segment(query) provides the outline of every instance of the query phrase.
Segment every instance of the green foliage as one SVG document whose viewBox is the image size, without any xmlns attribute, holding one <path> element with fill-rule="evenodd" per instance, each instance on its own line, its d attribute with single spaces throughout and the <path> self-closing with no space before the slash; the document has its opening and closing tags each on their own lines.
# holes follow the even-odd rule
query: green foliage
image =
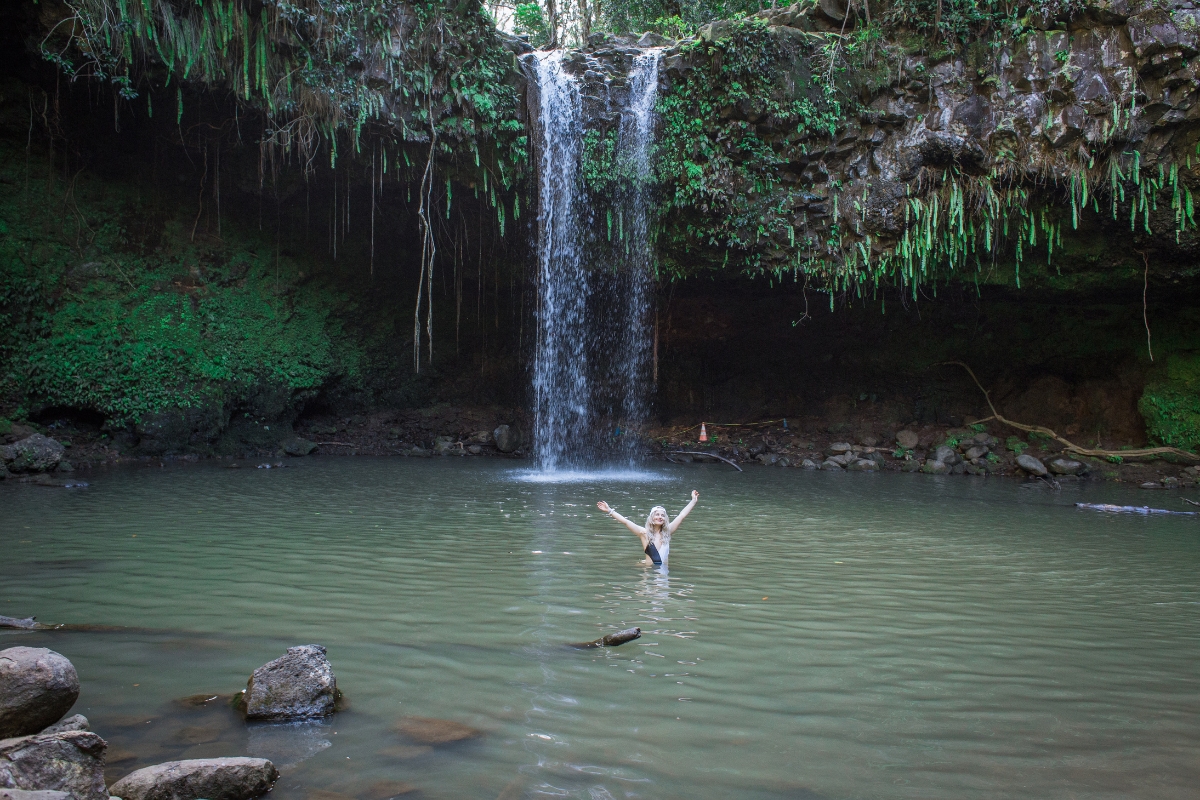
<svg viewBox="0 0 1200 800">
<path fill-rule="evenodd" d="M 1191 450 L 1200 447 L 1200 353 L 1179 353 L 1168 356 L 1166 369 L 1161 371 L 1148 382 L 1139 401 L 1138 407 L 1146 421 L 1149 436 L 1160 444 Z"/>
<path fill-rule="evenodd" d="M 0 400 L 12 407 L 61 406 L 95 410 L 120 425 L 163 410 L 201 407 L 230 409 L 249 405 L 263 391 L 296 405 L 337 380 L 354 386 L 365 358 L 361 347 L 335 321 L 331 312 L 349 301 L 315 281 L 298 288 L 287 283 L 298 267 L 285 258 L 282 264 L 270 244 L 260 244 L 227 229 L 224 243 L 193 245 L 183 225 L 168 224 L 163 247 L 148 255 L 131 246 L 122 220 L 148 215 L 135 201 L 114 197 L 111 183 L 103 200 L 88 200 L 90 180 L 78 180 L 72 200 L 78 217 L 94 231 L 89 241 L 62 225 L 58 213 L 61 199 L 26 198 L 17 181 L 0 182 L 0 213 L 9 232 L 0 238 Z"/>
<path fill-rule="evenodd" d="M 518 4 L 514 10 L 514 25 L 516 33 L 527 37 L 532 45 L 537 48 L 542 48 L 548 45 L 550 39 L 548 27 L 540 5 L 536 2 Z"/>
<path fill-rule="evenodd" d="M 494 171 L 492 180 L 509 189 L 526 162 L 527 139 L 519 119 L 514 57 L 500 45 L 489 17 L 477 3 L 459 4 L 437 0 L 278 0 L 264 4 L 247 0 L 209 0 L 181 3 L 164 0 L 75 0 L 73 16 L 57 26 L 42 44 L 43 55 L 73 78 L 88 77 L 115 83 L 122 97 L 131 101 L 147 88 L 174 88 L 178 102 L 176 116 L 182 119 L 186 89 L 197 85 L 230 90 L 240 103 L 260 112 L 266 119 L 266 147 L 300 155 L 301 163 L 310 166 L 319 148 L 327 146 L 335 162 L 342 135 L 359 151 L 364 128 L 391 144 L 393 164 L 401 159 L 405 142 L 427 152 L 430 133 L 438 135 L 441 154 L 472 154 L 481 182 L 486 171 Z M 491 163 L 479 163 L 484 148 L 492 151 Z"/>
<path fill-rule="evenodd" d="M 765 4 L 757 0 L 595 0 L 596 19 L 592 26 L 593 30 L 604 30 L 616 32 L 645 31 L 654 31 L 677 38 L 694 33 L 698 27 L 714 20 L 740 18 L 763 9 Z"/>
<path fill-rule="evenodd" d="M 1018 456 L 1022 454 L 1029 446 L 1027 443 L 1016 436 L 1008 436 L 1005 443 L 1006 449 Z"/>
<path fill-rule="evenodd" d="M 12 422 L 8 419 L 4 417 L 0 417 L 0 435 L 5 435 L 9 433 L 12 428 Z"/>
</svg>

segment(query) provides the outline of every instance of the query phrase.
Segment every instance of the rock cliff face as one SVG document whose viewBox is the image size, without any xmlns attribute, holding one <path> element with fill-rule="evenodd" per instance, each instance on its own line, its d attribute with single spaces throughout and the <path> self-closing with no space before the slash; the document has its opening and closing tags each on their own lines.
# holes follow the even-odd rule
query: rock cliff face
<svg viewBox="0 0 1200 800">
<path fill-rule="evenodd" d="M 676 43 L 665 52 L 664 130 L 666 207 L 664 238 L 668 260 L 683 272 L 693 271 L 696 260 L 733 265 L 721 245 L 733 245 L 743 266 L 766 270 L 805 270 L 841 288 L 857 279 L 915 285 L 949 267 L 967 279 L 1021 285 L 1021 274 L 1063 288 L 1141 276 L 1145 251 L 1151 272 L 1176 277 L 1193 274 L 1198 264 L 1193 193 L 1200 169 L 1197 93 L 1200 12 L 1190 0 L 1163 2 L 1089 0 L 1068 17 L 1028 17 L 1013 29 L 967 47 L 945 47 L 940 54 L 855 34 L 859 23 L 835 0 L 762 13 L 751 21 L 714 23 L 702 29 L 699 40 Z M 682 114 L 672 115 L 671 96 L 681 99 Z"/>
</svg>

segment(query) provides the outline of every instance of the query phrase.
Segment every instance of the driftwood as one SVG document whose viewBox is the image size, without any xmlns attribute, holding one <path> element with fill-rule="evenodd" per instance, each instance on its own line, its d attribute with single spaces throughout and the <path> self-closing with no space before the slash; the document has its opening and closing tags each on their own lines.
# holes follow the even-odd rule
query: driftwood
<svg viewBox="0 0 1200 800">
<path fill-rule="evenodd" d="M 732 466 L 740 472 L 743 471 L 741 467 L 730 459 L 712 453 L 700 451 L 672 451 L 665 453 L 668 457 L 672 455 L 689 455 L 705 457 L 716 459 L 724 462 Z"/>
<path fill-rule="evenodd" d="M 973 371 L 966 363 L 959 361 L 948 361 L 930 365 L 934 366 L 957 365 L 965 369 L 984 396 L 989 407 L 992 412 L 992 416 L 977 420 L 969 424 L 977 424 L 995 420 L 1005 425 L 1021 430 L 1040 434 L 1056 441 L 1063 445 L 1065 450 L 1080 455 L 1104 458 L 1134 458 L 1170 454 L 1195 461 L 1200 461 L 1200 455 L 1172 447 L 1157 447 L 1128 450 L 1089 449 L 1079 446 L 1060 436 L 1053 430 L 1041 426 L 1024 424 L 1009 420 L 999 414 L 992 402 L 988 391 L 984 389 Z"/>
<path fill-rule="evenodd" d="M 33 617 L 22 619 L 4 616 L 0 616 L 0 628 L 28 630 L 36 630 L 48 627 L 36 622 Z"/>
<path fill-rule="evenodd" d="M 1200 516 L 1200 512 L 1180 511 L 1153 508 L 1146 506 L 1142 507 L 1134 506 L 1123 506 L 1106 504 L 1076 503 L 1076 508 L 1114 513 L 1131 513 L 1147 515 L 1173 515 Z"/>
<path fill-rule="evenodd" d="M 635 627 L 612 633 L 598 639 L 590 642 L 574 643 L 568 646 L 578 649 L 585 649 L 605 646 L 617 646 L 640 637 L 641 633 L 640 627 Z"/>
</svg>

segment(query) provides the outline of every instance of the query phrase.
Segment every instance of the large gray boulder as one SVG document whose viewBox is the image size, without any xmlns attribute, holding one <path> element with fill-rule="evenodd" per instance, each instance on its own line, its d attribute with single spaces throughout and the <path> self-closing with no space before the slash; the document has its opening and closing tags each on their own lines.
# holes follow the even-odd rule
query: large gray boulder
<svg viewBox="0 0 1200 800">
<path fill-rule="evenodd" d="M 1016 462 L 1018 466 L 1026 472 L 1036 477 L 1046 477 L 1049 473 L 1042 461 L 1026 452 L 1017 457 Z"/>
<path fill-rule="evenodd" d="M 285 655 L 256 669 L 250 678 L 242 700 L 246 717 L 250 719 L 271 720 L 301 719 L 327 716 L 333 713 L 339 696 L 333 671 L 324 647 L 316 644 L 290 647 Z"/>
<path fill-rule="evenodd" d="M 502 424 L 493 431 L 493 437 L 495 445 L 500 452 L 507 453 L 511 453 L 518 449 L 521 443 L 521 434 L 518 428 L 506 424 Z"/>
<path fill-rule="evenodd" d="M 47 649 L 19 646 L 0 651 L 0 739 L 34 734 L 60 720 L 70 709 L 78 698 L 80 689 L 78 676 L 71 662 L 59 653 Z"/>
<path fill-rule="evenodd" d="M 0 787 L 38 791 L 47 790 L 67 792 L 74 800 L 106 800 L 109 796 L 104 784 L 104 759 L 107 743 L 95 733 L 84 731 L 64 732 L 12 738 L 0 740 Z"/>
<path fill-rule="evenodd" d="M 39 433 L 35 433 L 11 445 L 0 447 L 0 459 L 6 466 L 8 470 L 15 473 L 30 472 L 46 472 L 54 469 L 62 459 L 65 449 L 60 443 Z"/>
<path fill-rule="evenodd" d="M 1075 460 L 1063 457 L 1057 457 L 1048 464 L 1049 471 L 1057 475 L 1067 476 L 1080 475 L 1087 471 L 1085 464 Z"/>
<path fill-rule="evenodd" d="M 127 800 L 248 800 L 267 793 L 279 775 L 272 761 L 256 758 L 231 757 L 224 758 L 188 760 L 169 762 L 137 770 L 113 784 L 109 789 L 110 795 Z"/>
</svg>

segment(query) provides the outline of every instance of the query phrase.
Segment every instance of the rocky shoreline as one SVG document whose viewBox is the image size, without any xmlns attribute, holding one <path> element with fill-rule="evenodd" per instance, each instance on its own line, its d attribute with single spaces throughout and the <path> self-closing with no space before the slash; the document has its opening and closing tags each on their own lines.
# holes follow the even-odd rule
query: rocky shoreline
<svg viewBox="0 0 1200 800">
<path fill-rule="evenodd" d="M 1173 458 L 1095 458 L 1071 453 L 1049 437 L 1006 429 L 994 423 L 957 426 L 930 424 L 883 430 L 878 426 L 845 424 L 817 417 L 724 425 L 706 424 L 707 441 L 700 441 L 700 426 L 648 428 L 643 434 L 648 457 L 679 463 L 725 460 L 729 462 L 781 468 L 867 472 L 885 471 L 984 477 L 1011 477 L 1052 480 L 1103 480 L 1133 483 L 1148 489 L 1186 488 L 1200 483 L 1200 465 Z M 44 426 L 14 423 L 0 438 L 0 479 L 54 486 L 86 486 L 80 474 L 90 468 L 122 464 L 162 465 L 179 461 L 220 460 L 232 468 L 277 467 L 315 453 L 334 456 L 479 457 L 523 459 L 530 455 L 518 412 L 503 409 L 437 406 L 425 409 L 307 418 L 281 431 L 270 447 L 246 448 L 238 457 L 188 452 L 147 455 L 122 437 L 61 421 Z"/>
</svg>

